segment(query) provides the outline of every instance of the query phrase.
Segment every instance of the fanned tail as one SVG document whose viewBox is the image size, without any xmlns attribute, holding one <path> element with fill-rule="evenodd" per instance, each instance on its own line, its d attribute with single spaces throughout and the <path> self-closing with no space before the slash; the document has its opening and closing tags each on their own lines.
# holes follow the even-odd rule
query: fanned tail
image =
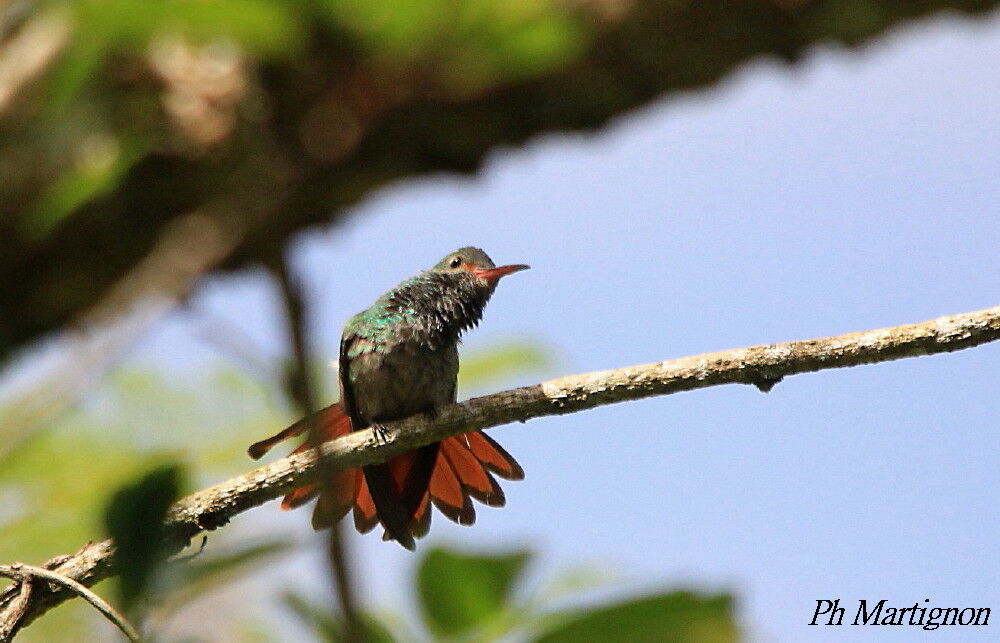
<svg viewBox="0 0 1000 643">
<path fill-rule="evenodd" d="M 365 534 L 388 517 L 400 538 L 391 537 L 388 530 L 383 538 L 397 540 L 405 547 L 413 549 L 413 539 L 426 535 L 430 527 L 432 504 L 448 518 L 461 525 L 473 525 L 476 517 L 472 499 L 488 506 L 502 507 L 507 500 L 496 479 L 519 480 L 524 478 L 523 470 L 513 457 L 482 431 L 475 431 L 459 436 L 454 436 L 391 459 L 384 464 L 346 470 L 332 474 L 330 484 L 308 484 L 294 490 L 284 497 L 281 504 L 282 509 L 294 509 L 319 496 L 312 518 L 313 527 L 318 530 L 330 527 L 352 510 L 355 528 Z M 317 412 L 315 416 L 317 435 L 323 442 L 351 433 L 351 423 L 338 403 Z M 256 443 L 247 450 L 257 460 L 280 441 L 300 435 L 308 430 L 309 423 L 302 420 L 272 437 Z M 380 515 L 369 489 L 370 482 L 380 486 L 380 505 L 393 516 Z M 297 454 L 314 446 L 308 439 L 292 452 Z"/>
</svg>

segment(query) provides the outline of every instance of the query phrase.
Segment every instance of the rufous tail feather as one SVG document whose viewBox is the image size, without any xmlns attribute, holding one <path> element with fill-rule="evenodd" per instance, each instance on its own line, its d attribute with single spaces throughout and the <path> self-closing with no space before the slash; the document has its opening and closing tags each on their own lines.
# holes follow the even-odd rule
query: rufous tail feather
<svg viewBox="0 0 1000 643">
<path fill-rule="evenodd" d="M 513 457 L 482 431 L 475 431 L 447 438 L 438 443 L 392 458 L 383 465 L 373 465 L 387 474 L 385 479 L 397 504 L 393 509 L 404 512 L 407 540 L 424 536 L 430 529 L 431 503 L 448 518 L 461 525 L 473 525 L 476 517 L 472 499 L 488 506 L 501 507 L 505 505 L 505 495 L 494 476 L 509 480 L 523 480 L 524 471 Z M 318 530 L 330 527 L 353 510 L 354 527 L 362 534 L 372 530 L 380 521 L 366 478 L 360 468 L 333 473 L 327 484 L 308 484 L 295 489 L 282 499 L 281 509 L 294 509 L 319 496 L 312 517 L 313 527 Z M 317 437 L 320 441 L 333 440 L 352 431 L 351 422 L 337 403 L 314 414 Z M 309 422 L 301 420 L 274 436 L 251 445 L 247 452 L 255 459 L 260 458 L 279 442 L 308 432 Z M 291 453 L 300 453 L 314 446 L 308 439 Z M 428 477 L 425 469 L 432 457 L 433 463 Z"/>
</svg>

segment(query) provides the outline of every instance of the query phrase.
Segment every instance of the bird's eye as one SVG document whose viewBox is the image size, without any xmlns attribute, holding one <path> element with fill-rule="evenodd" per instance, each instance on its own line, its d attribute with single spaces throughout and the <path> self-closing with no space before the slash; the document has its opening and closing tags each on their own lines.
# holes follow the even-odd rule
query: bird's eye
<svg viewBox="0 0 1000 643">
<path fill-rule="evenodd" d="M 460 266 L 462 262 L 461 258 L 457 256 L 453 258 L 452 258 L 450 262 L 449 263 L 450 268 L 456 268 Z"/>
</svg>

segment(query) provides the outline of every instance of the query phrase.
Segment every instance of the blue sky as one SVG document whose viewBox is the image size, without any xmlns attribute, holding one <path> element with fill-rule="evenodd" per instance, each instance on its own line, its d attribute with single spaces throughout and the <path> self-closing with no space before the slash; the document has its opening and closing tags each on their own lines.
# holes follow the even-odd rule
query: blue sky
<svg viewBox="0 0 1000 643">
<path fill-rule="evenodd" d="M 543 377 L 635 364 L 740 346 L 822 336 L 912 322 L 999 304 L 1000 102 L 1000 18 L 974 23 L 942 18 L 898 31 L 859 53 L 824 47 L 793 68 L 767 61 L 751 65 L 712 90 L 672 98 L 618 119 L 597 135 L 547 135 L 521 148 L 497 151 L 476 178 L 431 177 L 390 187 L 359 206 L 345 226 L 304 235 L 295 256 L 315 292 L 318 353 L 334 357 L 342 322 L 389 287 L 458 246 L 480 245 L 499 263 L 530 263 L 533 270 L 504 279 L 468 347 L 525 337 L 551 347 L 557 361 L 549 371 L 508 383 L 529 384 Z M 907 606 L 929 597 L 935 606 L 992 606 L 996 623 L 987 630 L 938 630 L 936 640 L 993 640 L 1000 625 L 999 491 L 998 344 L 956 353 L 789 378 L 766 396 L 747 386 L 720 387 L 495 429 L 491 433 L 521 461 L 527 480 L 505 485 L 509 505 L 502 510 L 481 509 L 476 527 L 460 529 L 438 516 L 426 541 L 484 549 L 525 544 L 538 550 L 538 577 L 582 563 L 615 570 L 622 594 L 647 588 L 689 586 L 737 592 L 741 619 L 754 641 L 912 640 L 917 629 L 807 628 L 815 600 L 869 598 Z M 213 280 L 200 290 L 194 308 L 234 320 L 275 356 L 283 350 L 281 325 L 268 284 L 254 274 Z M 352 539 L 365 600 L 374 606 L 404 606 L 413 555 L 370 536 Z M 196 338 L 197 315 L 179 312 L 141 346 L 136 359 L 193 369 L 211 351 Z M 269 576 L 288 586 L 325 587 L 320 549 L 317 542 Z M 271 504 L 236 522 L 236 530 L 258 525 L 309 541 L 308 512 L 281 514 Z"/>
</svg>

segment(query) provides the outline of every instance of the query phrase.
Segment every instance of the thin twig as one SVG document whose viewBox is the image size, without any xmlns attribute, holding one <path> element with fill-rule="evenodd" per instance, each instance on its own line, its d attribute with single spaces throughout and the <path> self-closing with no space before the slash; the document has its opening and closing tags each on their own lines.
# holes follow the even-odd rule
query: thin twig
<svg viewBox="0 0 1000 643">
<path fill-rule="evenodd" d="M 816 339 L 736 349 L 632 367 L 574 375 L 444 406 L 433 420 L 420 415 L 387 424 L 389 434 L 384 442 L 376 442 L 370 429 L 355 432 L 311 450 L 282 459 L 181 499 L 170 509 L 164 530 L 167 550 L 178 551 L 200 532 L 221 527 L 236 515 L 315 479 L 319 461 L 331 470 L 341 470 L 379 462 L 449 436 L 543 416 L 564 414 L 624 401 L 732 383 L 748 384 L 767 389 L 789 375 L 954 351 L 1000 340 L 1000 306 L 919 323 Z M 56 567 L 58 573 L 91 585 L 114 574 L 111 564 L 113 542 L 91 543 Z M 33 598 L 23 617 L 25 624 L 73 595 L 69 591 L 43 592 Z M 10 613 L 14 592 L 0 592 L 0 622 Z"/>
<path fill-rule="evenodd" d="M 308 432 L 310 442 L 317 446 L 316 456 L 320 455 L 318 449 L 324 440 L 316 422 L 312 420 L 316 406 L 314 402 L 315 383 L 310 366 L 309 353 L 307 304 L 301 288 L 291 273 L 291 268 L 286 257 L 281 257 L 276 263 L 275 269 L 286 310 L 295 360 L 293 373 L 288 386 L 290 396 L 298 402 L 301 411 L 309 423 Z M 328 551 L 334 583 L 344 623 L 344 640 L 348 643 L 354 643 L 361 640 L 350 569 L 349 556 L 345 546 L 341 523 L 336 523 L 328 531 Z M 334 494 L 335 490 L 331 488 L 335 480 L 326 464 L 321 464 L 319 479 L 325 493 Z"/>
<path fill-rule="evenodd" d="M 99 611 L 110 621 L 119 628 L 130 641 L 139 641 L 140 638 L 135 628 L 128 622 L 126 618 L 95 593 L 79 582 L 62 574 L 50 570 L 21 563 L 15 563 L 0 567 L 0 575 L 19 581 L 21 588 L 17 604 L 11 614 L 15 617 L 8 623 L 6 614 L 0 624 L 0 643 L 10 640 L 20 627 L 19 622 L 30 602 L 32 577 L 39 578 L 61 585 L 71 592 L 82 597 Z"/>
</svg>

